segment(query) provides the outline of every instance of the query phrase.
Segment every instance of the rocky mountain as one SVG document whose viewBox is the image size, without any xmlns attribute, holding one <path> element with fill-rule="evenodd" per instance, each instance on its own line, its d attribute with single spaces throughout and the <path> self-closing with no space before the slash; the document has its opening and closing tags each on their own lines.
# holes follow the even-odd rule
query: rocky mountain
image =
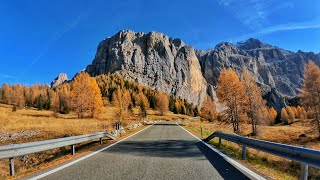
<svg viewBox="0 0 320 180">
<path fill-rule="evenodd" d="M 170 38 L 162 33 L 152 32 L 148 33 L 134 32 L 129 30 L 119 32 L 113 36 L 104 40 L 99 44 L 95 58 L 92 63 L 93 64 L 87 66 L 86 71 L 93 76 L 105 73 L 118 73 L 126 78 L 137 82 L 143 85 L 149 86 L 163 91 L 188 100 L 192 103 L 201 106 L 202 102 L 207 90 L 207 85 L 206 81 L 202 75 L 200 65 L 194 49 L 190 46 L 185 45 L 183 41 L 179 39 Z"/>
<path fill-rule="evenodd" d="M 320 54 L 316 54 L 312 52 L 308 53 L 300 51 L 296 53 L 263 43 L 256 39 L 251 38 L 244 42 L 240 42 L 235 45 L 227 42 L 218 44 L 215 48 L 205 51 L 197 49 L 196 54 L 200 62 L 203 75 L 209 84 L 216 85 L 217 81 L 221 69 L 231 67 L 236 70 L 239 75 L 241 75 L 241 70 L 245 67 L 252 73 L 257 83 L 261 86 L 265 93 L 270 92 L 273 87 L 275 92 L 279 92 L 282 96 L 296 96 L 298 93 L 297 89 L 301 87 L 302 83 L 304 65 L 310 60 L 315 61 L 319 66 L 320 62 Z"/>
<path fill-rule="evenodd" d="M 68 79 L 67 74 L 63 73 L 60 73 L 62 74 L 58 74 L 60 75 L 54 79 L 51 83 L 51 88 L 53 88 L 57 87 L 57 86 L 62 84 L 67 81 L 68 81 Z"/>
<path fill-rule="evenodd" d="M 256 39 L 251 38 L 244 42 L 240 42 L 235 45 L 227 42 L 219 43 L 215 48 L 207 50 L 195 50 L 190 46 L 184 44 L 182 40 L 169 37 L 161 33 L 153 32 L 148 33 L 136 32 L 129 30 L 125 30 L 119 32 L 113 36 L 105 39 L 99 44 L 96 55 L 92 63 L 84 70 L 93 76 L 105 73 L 118 73 L 127 78 L 144 85 L 149 86 L 186 99 L 195 104 L 200 106 L 206 93 L 212 96 L 217 101 L 214 91 L 221 69 L 231 67 L 235 69 L 240 76 L 243 68 L 246 67 L 254 77 L 257 83 L 263 90 L 268 103 L 273 106 L 277 105 L 276 110 L 280 108 L 285 104 L 281 102 L 282 96 L 292 97 L 297 95 L 302 83 L 303 69 L 309 59 L 320 65 L 320 54 L 316 54 L 312 52 L 307 53 L 300 51 L 296 53 L 263 43 Z"/>
</svg>

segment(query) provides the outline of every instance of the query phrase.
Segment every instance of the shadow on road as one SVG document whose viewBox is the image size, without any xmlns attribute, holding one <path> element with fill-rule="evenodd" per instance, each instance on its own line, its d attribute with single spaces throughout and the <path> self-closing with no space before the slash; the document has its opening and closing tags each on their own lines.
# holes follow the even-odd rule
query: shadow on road
<svg viewBox="0 0 320 180">
<path fill-rule="evenodd" d="M 160 123 L 154 124 L 154 126 L 177 126 L 177 124 L 169 123 L 164 122 Z"/>
<path fill-rule="evenodd" d="M 199 149 L 202 153 L 209 161 L 212 165 L 219 173 L 224 179 L 250 179 L 242 173 L 232 165 L 226 161 L 220 155 L 213 151 L 201 142 L 197 142 L 196 144 Z"/>
<path fill-rule="evenodd" d="M 175 158 L 190 158 L 195 161 L 199 161 L 208 160 L 211 164 L 219 173 L 224 179 L 250 179 L 233 166 L 224 160 L 221 156 L 214 152 L 202 143 L 195 140 L 167 140 L 151 141 L 145 140 L 143 141 L 124 141 L 109 149 L 106 153 L 110 153 L 114 154 L 136 156 L 148 156 L 152 157 Z"/>
<path fill-rule="evenodd" d="M 106 153 L 121 154 L 140 156 L 165 157 L 183 158 L 194 157 L 203 157 L 203 156 L 195 144 L 196 143 L 195 141 L 181 140 L 171 140 L 151 141 L 146 140 L 144 141 L 128 141 L 122 142 L 111 148 Z"/>
</svg>

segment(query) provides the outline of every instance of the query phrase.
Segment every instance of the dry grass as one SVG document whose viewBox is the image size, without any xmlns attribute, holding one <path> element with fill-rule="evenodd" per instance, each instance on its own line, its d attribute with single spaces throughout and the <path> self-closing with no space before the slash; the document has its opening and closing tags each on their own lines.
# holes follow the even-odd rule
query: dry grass
<svg viewBox="0 0 320 180">
<path fill-rule="evenodd" d="M 300 166 L 298 163 L 252 149 L 248 149 L 248 156 L 246 161 L 241 160 L 241 146 L 231 142 L 223 141 L 220 150 L 233 157 L 245 164 L 252 169 L 257 171 L 270 179 L 297 179 L 300 174 Z M 310 123 L 309 119 L 304 121 L 297 121 L 291 125 L 281 126 L 258 126 L 259 134 L 258 136 L 253 138 L 261 139 L 276 142 L 300 146 L 307 146 L 311 148 L 320 150 L 320 142 L 315 135 L 311 135 L 307 134 L 307 137 L 303 138 L 299 137 L 301 134 L 305 134 L 310 128 Z M 205 138 L 215 131 L 221 131 L 229 133 L 233 133 L 231 124 L 216 122 L 211 123 L 207 122 L 203 122 L 203 133 L 202 138 Z M 199 120 L 192 122 L 185 122 L 184 124 L 186 128 L 201 138 L 200 124 Z M 242 134 L 248 136 L 251 132 L 251 126 L 247 124 L 241 126 Z M 318 178 L 320 171 L 314 168 L 309 168 L 309 173 L 312 178 Z M 218 140 L 217 138 L 209 142 L 216 145 Z"/>
<path fill-rule="evenodd" d="M 117 111 L 115 107 L 111 106 L 106 107 L 105 112 L 99 118 L 89 119 L 78 119 L 76 114 L 72 113 L 64 115 L 65 114 L 56 114 L 51 111 L 46 111 L 44 110 L 40 111 L 32 108 L 28 109 L 20 109 L 15 112 L 12 112 L 12 106 L 3 104 L 0 104 L 0 133 L 3 132 L 15 133 L 24 130 L 38 130 L 41 132 L 33 137 L 16 140 L 4 141 L 0 141 L 0 145 L 4 145 L 37 141 L 64 137 L 98 132 L 103 131 L 111 132 L 114 127 L 114 123 L 117 122 Z M 77 145 L 77 156 L 70 156 L 70 147 L 65 147 L 39 153 L 28 155 L 28 162 L 23 162 L 23 160 L 19 158 L 15 158 L 15 164 L 16 170 L 19 176 L 25 174 L 31 173 L 33 171 L 38 170 L 66 161 L 97 148 L 101 147 L 97 141 L 93 141 L 81 145 Z M 189 116 L 177 115 L 167 112 L 164 116 L 160 116 L 158 111 L 151 110 L 147 110 L 147 120 L 171 120 L 183 118 L 187 118 Z M 143 121 L 138 114 L 138 109 L 133 109 L 133 113 L 124 119 L 123 124 L 128 125 Z M 9 177 L 8 159 L 0 160 L 0 179 L 5 179 Z M 140 129 L 135 129 L 128 132 L 125 136 L 135 131 Z"/>
<path fill-rule="evenodd" d="M 0 132 L 17 132 L 23 130 L 39 130 L 42 132 L 34 137 L 28 139 L 24 139 L 6 142 L 0 142 L 0 145 L 4 145 L 8 144 L 26 142 L 34 141 L 57 138 L 62 137 L 73 135 L 78 135 L 98 132 L 101 131 L 105 131 L 110 132 L 113 128 L 114 123 L 117 122 L 116 114 L 117 111 L 115 107 L 111 106 L 106 107 L 105 112 L 99 118 L 91 119 L 78 119 L 76 113 L 65 114 L 56 114 L 51 111 L 44 111 L 46 110 L 39 111 L 35 109 L 22 109 L 12 113 L 12 106 L 8 105 L 0 104 L 0 123 L 1 125 Z M 170 112 L 166 112 L 164 116 L 160 116 L 158 111 L 151 110 L 147 110 L 147 120 L 158 120 L 162 119 L 171 120 L 182 118 L 186 118 L 189 116 L 181 115 L 177 115 Z M 134 123 L 141 122 L 142 120 L 138 114 L 138 110 L 135 108 L 133 114 L 124 119 L 124 124 L 126 125 Z"/>
<path fill-rule="evenodd" d="M 1 118 L 0 121 L 1 127 L 0 132 L 17 132 L 23 130 L 39 130 L 42 132 L 34 137 L 27 139 L 18 140 L 7 142 L 0 142 L 1 145 L 8 144 L 42 140 L 46 139 L 50 139 L 68 136 L 72 135 L 76 135 L 92 133 L 102 131 L 110 131 L 112 127 L 111 126 L 114 120 L 110 118 L 109 119 L 106 117 L 114 117 L 112 113 L 113 112 L 112 108 L 107 108 L 107 113 L 103 115 L 101 119 L 77 119 L 75 114 L 72 113 L 67 115 L 55 114 L 51 111 L 40 111 L 33 109 L 22 109 L 15 112 L 11 112 L 11 106 L 0 104 L 0 114 Z"/>
</svg>

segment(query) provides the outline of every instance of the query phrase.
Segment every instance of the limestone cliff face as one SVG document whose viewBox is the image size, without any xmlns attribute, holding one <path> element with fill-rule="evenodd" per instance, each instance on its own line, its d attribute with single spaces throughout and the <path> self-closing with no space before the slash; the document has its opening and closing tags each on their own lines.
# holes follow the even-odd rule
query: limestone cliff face
<svg viewBox="0 0 320 180">
<path fill-rule="evenodd" d="M 153 32 L 147 33 L 135 32 L 128 30 L 118 32 L 116 35 L 104 40 L 99 44 L 95 58 L 91 65 L 87 66 L 86 71 L 93 76 L 105 73 L 118 73 L 126 78 L 137 82 L 144 85 L 149 86 L 188 100 L 197 105 L 201 106 L 202 102 L 207 90 L 207 85 L 206 81 L 202 75 L 199 61 L 195 53 L 194 49 L 190 46 L 185 45 L 183 41 L 179 39 L 170 38 L 162 33 Z"/>
</svg>

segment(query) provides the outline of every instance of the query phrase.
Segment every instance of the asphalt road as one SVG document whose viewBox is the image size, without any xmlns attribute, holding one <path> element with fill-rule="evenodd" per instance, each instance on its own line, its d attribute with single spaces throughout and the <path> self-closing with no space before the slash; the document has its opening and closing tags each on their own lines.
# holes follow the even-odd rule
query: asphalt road
<svg viewBox="0 0 320 180">
<path fill-rule="evenodd" d="M 171 179 L 178 180 L 186 180 L 199 179 L 203 180 L 222 179 L 248 179 L 246 176 L 227 162 L 217 154 L 201 143 L 180 127 L 174 124 L 157 124 L 103 151 L 63 169 L 54 173 L 44 177 L 43 179 L 55 180 L 64 179 L 79 179 L 83 180 L 88 179 L 128 180 L 126 179 L 161 180 L 167 180 Z"/>
</svg>

